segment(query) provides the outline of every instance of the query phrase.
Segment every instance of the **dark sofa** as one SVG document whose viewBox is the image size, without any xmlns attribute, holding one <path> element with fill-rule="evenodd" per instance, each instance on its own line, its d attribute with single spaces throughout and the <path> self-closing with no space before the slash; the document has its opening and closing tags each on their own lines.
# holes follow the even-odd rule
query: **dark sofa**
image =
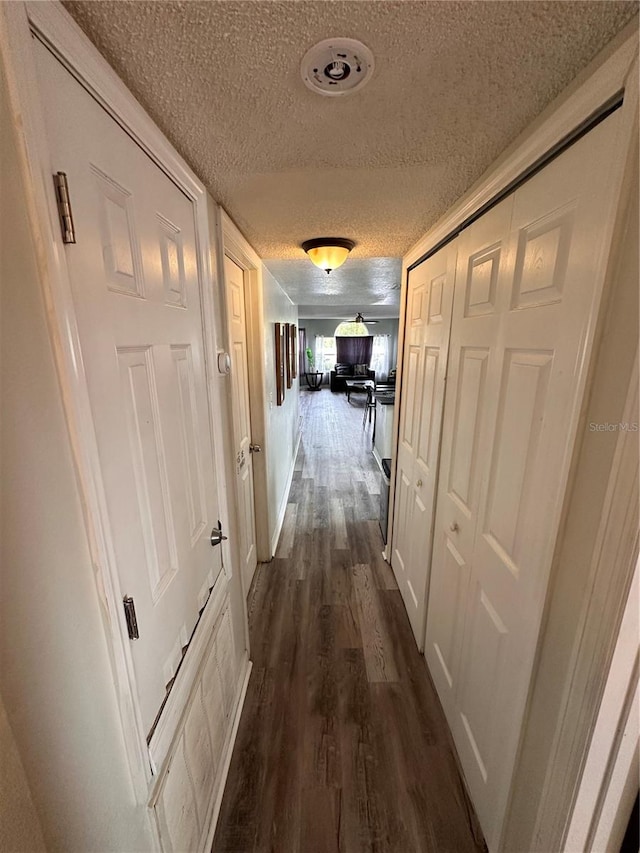
<svg viewBox="0 0 640 853">
<path fill-rule="evenodd" d="M 366 373 L 356 372 L 356 365 L 350 365 L 337 363 L 334 368 L 330 373 L 330 391 L 346 391 L 345 382 L 349 380 L 371 380 L 375 383 L 375 370 L 366 367 Z"/>
</svg>

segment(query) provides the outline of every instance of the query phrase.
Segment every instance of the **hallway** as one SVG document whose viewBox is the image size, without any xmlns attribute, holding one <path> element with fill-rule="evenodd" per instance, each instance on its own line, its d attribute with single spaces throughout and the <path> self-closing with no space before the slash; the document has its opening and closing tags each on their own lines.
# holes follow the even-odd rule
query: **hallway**
<svg viewBox="0 0 640 853">
<path fill-rule="evenodd" d="M 214 853 L 321 853 L 482 851 L 485 847 L 459 778 L 447 726 L 428 675 L 424 658 L 418 653 L 392 571 L 381 557 L 382 541 L 378 525 L 380 473 L 371 452 L 371 425 L 363 429 L 361 403 L 348 404 L 345 397 L 324 389 L 319 393 L 301 392 L 302 441 L 277 554 L 272 563 L 259 565 L 248 602 L 253 667 L 213 846 Z"/>
</svg>

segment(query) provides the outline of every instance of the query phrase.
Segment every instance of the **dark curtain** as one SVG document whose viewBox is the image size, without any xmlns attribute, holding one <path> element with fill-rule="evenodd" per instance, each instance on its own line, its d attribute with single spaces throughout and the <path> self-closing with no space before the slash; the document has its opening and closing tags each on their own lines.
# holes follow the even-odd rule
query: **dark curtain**
<svg viewBox="0 0 640 853">
<path fill-rule="evenodd" d="M 338 363 L 353 364 L 365 364 L 369 366 L 372 357 L 373 341 L 373 336 L 358 336 L 354 337 L 336 337 L 336 348 L 337 352 L 336 359 Z"/>
</svg>

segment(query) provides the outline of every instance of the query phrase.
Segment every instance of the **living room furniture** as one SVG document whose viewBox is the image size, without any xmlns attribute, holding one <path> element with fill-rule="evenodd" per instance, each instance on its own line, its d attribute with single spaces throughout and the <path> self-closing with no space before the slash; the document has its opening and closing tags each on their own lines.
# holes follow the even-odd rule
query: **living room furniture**
<svg viewBox="0 0 640 853">
<path fill-rule="evenodd" d="M 372 386 L 368 390 L 366 404 L 363 413 L 363 429 L 366 425 L 367 417 L 370 424 L 373 419 L 373 431 L 372 444 L 375 433 L 375 410 L 376 388 Z"/>
<path fill-rule="evenodd" d="M 366 366 L 350 365 L 337 363 L 335 367 L 330 373 L 330 391 L 346 391 L 345 382 L 355 380 L 372 380 L 375 384 L 375 371 Z M 359 368 L 365 372 L 360 373 L 356 372 L 356 368 Z"/>
<path fill-rule="evenodd" d="M 347 379 L 345 382 L 345 387 L 347 402 L 350 402 L 351 394 L 355 393 L 358 394 L 366 394 L 368 399 L 375 386 L 374 381 L 367 379 L 363 380 L 353 379 Z"/>
<path fill-rule="evenodd" d="M 309 390 L 315 391 L 320 390 L 321 385 L 323 376 L 323 372 L 305 372 L 305 377 Z"/>
</svg>

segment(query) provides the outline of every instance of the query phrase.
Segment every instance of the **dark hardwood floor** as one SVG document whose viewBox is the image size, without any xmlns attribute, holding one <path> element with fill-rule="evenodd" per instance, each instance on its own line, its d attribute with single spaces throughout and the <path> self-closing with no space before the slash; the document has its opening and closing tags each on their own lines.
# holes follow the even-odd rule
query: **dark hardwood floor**
<svg viewBox="0 0 640 853">
<path fill-rule="evenodd" d="M 362 427 L 362 402 L 325 390 L 301 393 L 302 442 L 277 555 L 271 563 L 259 565 L 248 601 L 253 667 L 213 846 L 214 853 L 361 853 L 404 853 L 481 851 L 486 849 L 458 773 L 448 730 L 423 658 L 417 650 L 392 572 L 381 556 L 383 544 L 378 525 L 380 473 L 371 451 L 371 426 Z"/>
</svg>

